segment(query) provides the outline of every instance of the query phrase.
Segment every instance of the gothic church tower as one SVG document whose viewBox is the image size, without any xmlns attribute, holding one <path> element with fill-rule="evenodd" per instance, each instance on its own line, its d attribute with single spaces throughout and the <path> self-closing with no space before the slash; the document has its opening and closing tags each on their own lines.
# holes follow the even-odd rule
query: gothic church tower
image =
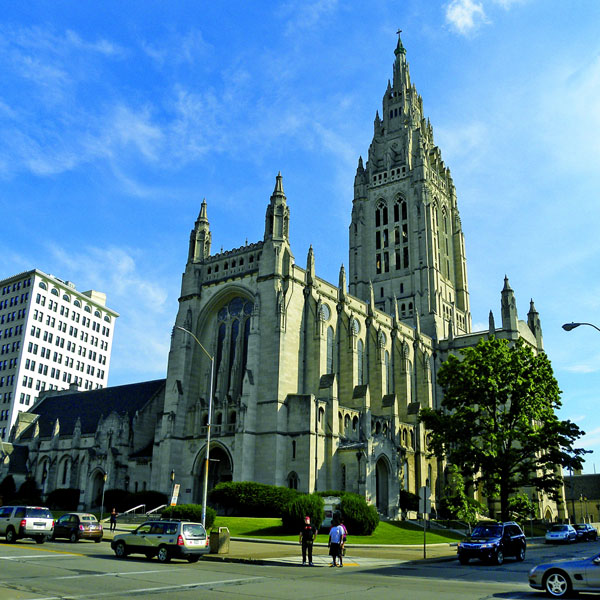
<svg viewBox="0 0 600 600">
<path fill-rule="evenodd" d="M 422 100 L 411 83 L 405 50 L 399 35 L 393 70 L 393 85 L 389 82 L 384 96 L 382 118 L 377 111 L 374 124 L 374 134 L 365 167 L 360 157 L 355 179 L 352 218 L 350 227 L 349 278 L 350 293 L 369 302 L 371 284 L 376 307 L 392 315 L 396 313 L 395 302 L 401 319 L 420 326 L 421 331 L 437 340 L 470 332 L 471 326 L 464 240 L 453 181 L 433 138 L 433 130 L 429 120 L 424 117 Z"/>
</svg>

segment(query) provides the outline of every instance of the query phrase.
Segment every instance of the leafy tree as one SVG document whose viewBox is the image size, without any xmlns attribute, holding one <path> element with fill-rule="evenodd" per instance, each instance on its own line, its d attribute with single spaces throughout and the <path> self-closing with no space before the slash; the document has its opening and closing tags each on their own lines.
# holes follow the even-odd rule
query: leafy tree
<svg viewBox="0 0 600 600">
<path fill-rule="evenodd" d="M 462 360 L 452 355 L 442 365 L 438 374 L 438 382 L 444 390 L 444 398 L 440 409 L 421 409 L 420 419 L 430 432 L 429 447 L 433 453 L 460 467 L 461 472 L 476 485 L 480 483 L 492 510 L 494 500 L 499 500 L 502 520 L 509 518 L 511 509 L 510 499 L 522 486 L 532 486 L 557 498 L 563 480 L 559 467 L 581 468 L 585 450 L 573 447 L 574 442 L 584 434 L 575 423 L 557 419 L 556 410 L 561 406 L 560 392 L 547 356 L 543 353 L 536 354 L 520 340 L 511 346 L 508 341 L 493 338 L 480 340 L 477 346 L 462 350 Z"/>
<path fill-rule="evenodd" d="M 475 524 L 485 509 L 478 501 L 470 497 L 467 493 L 464 478 L 460 471 L 456 465 L 450 465 L 448 469 L 448 475 L 444 499 L 445 508 L 454 516 L 460 520 L 465 522 L 470 526 Z"/>
</svg>

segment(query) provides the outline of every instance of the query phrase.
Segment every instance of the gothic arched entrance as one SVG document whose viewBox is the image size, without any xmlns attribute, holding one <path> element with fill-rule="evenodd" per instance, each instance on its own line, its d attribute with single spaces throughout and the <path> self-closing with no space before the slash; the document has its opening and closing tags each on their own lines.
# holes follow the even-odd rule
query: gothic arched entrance
<svg viewBox="0 0 600 600">
<path fill-rule="evenodd" d="M 208 486 L 208 491 L 214 488 L 218 483 L 223 482 L 232 481 L 233 475 L 233 466 L 229 454 L 222 446 L 211 446 L 209 457 Z M 196 479 L 195 494 L 197 503 L 202 503 L 204 484 L 204 476 L 205 456 L 203 452 L 198 458 L 201 465 L 199 471 L 198 478 Z"/>
<path fill-rule="evenodd" d="M 389 469 L 386 460 L 382 457 L 376 462 L 376 504 L 378 512 L 388 517 L 389 503 L 389 489 L 388 485 L 389 479 Z"/>
</svg>

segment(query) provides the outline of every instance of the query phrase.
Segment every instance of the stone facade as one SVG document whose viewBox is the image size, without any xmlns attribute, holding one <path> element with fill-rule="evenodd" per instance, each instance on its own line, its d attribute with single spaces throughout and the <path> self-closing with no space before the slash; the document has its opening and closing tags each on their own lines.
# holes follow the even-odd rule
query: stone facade
<svg viewBox="0 0 600 600">
<path fill-rule="evenodd" d="M 393 518 L 401 515 L 400 496 L 402 489 L 415 493 L 423 486 L 431 487 L 433 508 L 443 492 L 443 463 L 428 454 L 426 433 L 418 421 L 419 409 L 440 406 L 441 392 L 436 383 L 436 371 L 447 356 L 491 334 L 509 339 L 524 338 L 536 351 L 543 348 L 540 318 L 531 302 L 527 323 L 518 319 L 514 294 L 506 278 L 501 295 L 502 327 L 496 328 L 491 312 L 489 330 L 472 333 L 464 240 L 453 181 L 433 138 L 433 127 L 424 117 L 422 101 L 410 81 L 405 51 L 399 38 L 395 54 L 393 82 L 389 82 L 383 100 L 383 119 L 377 114 L 367 162 L 359 158 L 349 235 L 349 273 L 341 266 L 337 285 L 316 277 L 314 252 L 309 248 L 304 268 L 297 265 L 289 241 L 290 211 L 279 174 L 266 210 L 263 240 L 213 255 L 207 204 L 204 200 L 191 234 L 163 393 L 137 412 L 131 431 L 147 422 L 154 444 L 143 454 L 130 445 L 120 456 L 121 471 L 109 470 L 100 459 L 88 473 L 121 473 L 107 484 L 112 487 L 145 477 L 149 488 L 169 492 L 172 471 L 181 487 L 180 502 L 201 502 L 209 413 L 212 407 L 209 479 L 211 487 L 219 481 L 248 480 L 293 487 L 303 491 L 346 490 L 358 493 L 377 506 L 381 516 Z M 26 442 L 23 434 L 14 436 L 14 443 L 28 445 L 30 465 L 43 459 L 41 442 Z M 539 498 L 540 514 L 563 515 L 546 499 Z"/>
</svg>

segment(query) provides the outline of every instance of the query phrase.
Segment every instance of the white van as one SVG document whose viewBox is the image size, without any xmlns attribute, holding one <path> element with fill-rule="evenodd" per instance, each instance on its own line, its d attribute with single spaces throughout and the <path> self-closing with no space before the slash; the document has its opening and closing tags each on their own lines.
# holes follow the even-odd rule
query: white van
<svg viewBox="0 0 600 600">
<path fill-rule="evenodd" d="M 337 512 L 339 512 L 339 507 L 342 500 L 338 497 L 331 496 L 327 496 L 323 498 L 324 502 L 324 518 L 320 526 L 321 529 L 329 530 L 331 528 L 334 515 Z"/>
</svg>

